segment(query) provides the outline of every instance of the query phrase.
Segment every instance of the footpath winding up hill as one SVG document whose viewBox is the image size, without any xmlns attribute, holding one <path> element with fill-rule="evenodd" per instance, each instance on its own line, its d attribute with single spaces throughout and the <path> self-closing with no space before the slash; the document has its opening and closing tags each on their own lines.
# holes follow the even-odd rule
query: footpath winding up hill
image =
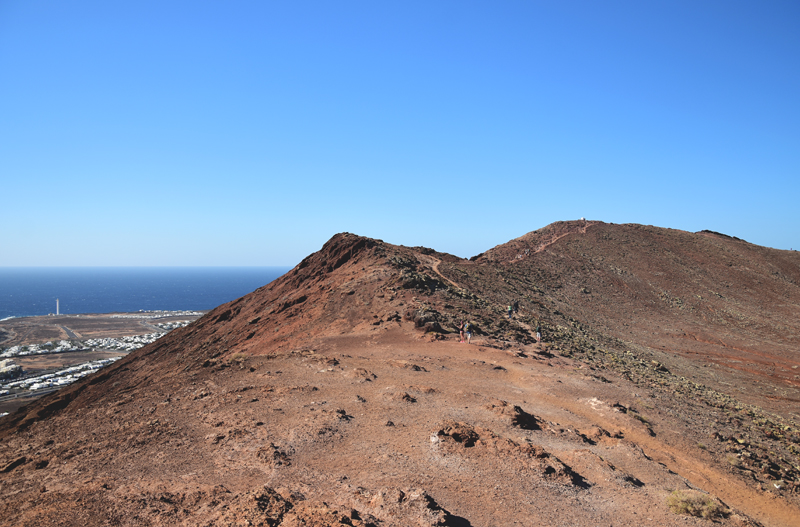
<svg viewBox="0 0 800 527">
<path fill-rule="evenodd" d="M 0 420 L 0 516 L 8 525 L 226 525 L 307 526 L 706 525 L 792 526 L 800 524 L 800 256 L 710 232 L 691 233 L 652 227 L 579 221 L 556 223 L 466 260 L 421 247 L 409 248 L 341 233 L 277 281 L 213 311 L 82 382 L 50 395 Z M 471 344 L 459 343 L 458 323 L 469 319 L 475 330 Z M 516 301 L 520 310 L 509 319 L 505 309 Z M 543 342 L 534 340 L 535 326 L 542 327 Z"/>
</svg>

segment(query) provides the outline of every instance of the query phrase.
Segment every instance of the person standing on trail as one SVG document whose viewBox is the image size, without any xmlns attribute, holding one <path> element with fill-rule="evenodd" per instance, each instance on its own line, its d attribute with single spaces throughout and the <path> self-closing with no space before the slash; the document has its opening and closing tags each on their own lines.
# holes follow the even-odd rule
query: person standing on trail
<svg viewBox="0 0 800 527">
<path fill-rule="evenodd" d="M 519 304 L 518 300 L 515 300 L 513 304 L 513 311 L 515 314 L 518 313 L 519 308 Z"/>
<path fill-rule="evenodd" d="M 510 319 L 512 318 L 513 308 L 511 305 L 508 305 L 507 310 L 509 320 Z"/>
<path fill-rule="evenodd" d="M 468 321 L 464 323 L 464 332 L 466 336 L 466 344 L 470 344 L 472 333 L 472 327 L 471 325 Z"/>
<path fill-rule="evenodd" d="M 464 342 L 464 338 L 465 322 L 464 320 L 461 320 L 459 327 L 460 337 L 460 343 L 462 343 Z"/>
<path fill-rule="evenodd" d="M 541 341 L 541 329 L 539 324 L 537 322 L 537 325 L 535 329 L 537 343 L 540 343 Z"/>
</svg>

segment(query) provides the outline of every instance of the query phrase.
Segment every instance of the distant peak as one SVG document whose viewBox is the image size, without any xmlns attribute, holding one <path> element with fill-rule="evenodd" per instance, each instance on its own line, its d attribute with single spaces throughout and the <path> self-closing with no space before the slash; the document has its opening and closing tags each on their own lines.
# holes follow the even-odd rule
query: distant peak
<svg viewBox="0 0 800 527">
<path fill-rule="evenodd" d="M 747 243 L 746 241 L 739 238 L 714 231 L 710 230 L 700 230 L 696 234 L 706 235 L 710 235 L 722 237 L 728 239 L 745 242 Z"/>
<path fill-rule="evenodd" d="M 566 236 L 574 234 L 585 234 L 588 228 L 597 225 L 603 225 L 602 221 L 581 219 L 577 220 L 558 221 L 497 246 L 470 259 L 476 261 L 514 258 L 521 250 L 527 254 L 538 252 L 542 250 Z"/>
<path fill-rule="evenodd" d="M 319 251 L 308 256 L 299 264 L 295 270 L 296 272 L 308 268 L 317 268 L 314 270 L 325 272 L 331 272 L 344 264 L 364 251 L 383 244 L 382 240 L 377 240 L 361 236 L 346 232 L 336 234 L 327 241 Z"/>
</svg>

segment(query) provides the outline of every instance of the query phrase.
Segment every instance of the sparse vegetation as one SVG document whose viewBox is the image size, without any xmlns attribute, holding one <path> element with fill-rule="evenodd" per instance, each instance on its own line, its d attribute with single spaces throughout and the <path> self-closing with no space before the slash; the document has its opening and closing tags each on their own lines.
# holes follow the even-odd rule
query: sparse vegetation
<svg viewBox="0 0 800 527">
<path fill-rule="evenodd" d="M 230 356 L 230 362 L 242 363 L 243 362 L 247 359 L 248 355 L 244 353 L 237 352 Z"/>
<path fill-rule="evenodd" d="M 667 499 L 667 505 L 675 514 L 684 514 L 707 519 L 713 519 L 726 516 L 728 511 L 719 501 L 708 495 L 698 491 L 692 490 L 674 490 Z"/>
</svg>

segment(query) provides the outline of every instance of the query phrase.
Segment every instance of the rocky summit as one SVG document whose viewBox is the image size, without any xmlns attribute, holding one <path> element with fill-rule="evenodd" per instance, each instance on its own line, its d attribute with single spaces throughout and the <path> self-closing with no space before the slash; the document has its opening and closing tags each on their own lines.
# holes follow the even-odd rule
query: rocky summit
<svg viewBox="0 0 800 527">
<path fill-rule="evenodd" d="M 576 221 L 555 223 L 466 260 L 423 247 L 403 247 L 350 234 L 338 234 L 280 279 L 217 309 L 77 383 L 0 418 L 0 516 L 4 525 L 93 525 L 390 526 L 663 526 L 667 525 L 798 526 L 800 518 L 800 254 L 757 246 L 710 230 L 694 233 L 648 226 Z M 469 322 L 471 339 L 462 343 L 461 321 Z"/>
</svg>

